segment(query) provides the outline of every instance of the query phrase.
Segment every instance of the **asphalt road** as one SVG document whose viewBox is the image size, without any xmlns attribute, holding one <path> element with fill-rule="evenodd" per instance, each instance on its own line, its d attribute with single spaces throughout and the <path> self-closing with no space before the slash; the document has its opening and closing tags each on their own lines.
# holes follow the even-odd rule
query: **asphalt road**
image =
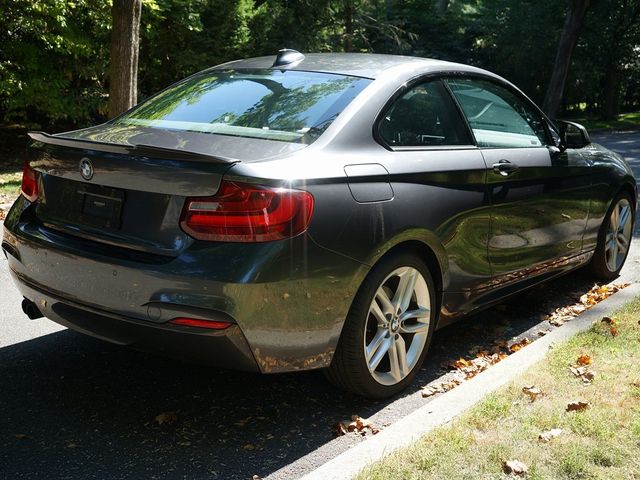
<svg viewBox="0 0 640 480">
<path fill-rule="evenodd" d="M 331 425 L 354 414 L 371 418 L 381 428 L 429 401 L 420 397 L 419 387 L 440 377 L 452 361 L 477 349 L 490 349 L 497 338 L 508 340 L 525 335 L 535 339 L 537 330 L 550 328 L 541 318 L 558 306 L 570 303 L 592 285 L 592 280 L 579 271 L 540 287 L 437 333 L 429 356 L 412 390 L 390 401 L 372 402 L 342 393 L 327 383 L 319 372 L 266 376 L 211 369 L 177 362 L 115 346 L 64 329 L 47 320 L 28 321 L 20 310 L 20 297 L 8 278 L 6 259 L 0 259 L 0 478 L 15 479 L 246 479 L 255 474 L 272 478 L 295 478 L 364 439 L 353 436 L 334 438 Z M 599 136 L 595 140 L 626 155 L 640 179 L 640 133 Z M 633 247 L 620 281 L 640 281 L 640 246 Z M 173 423 L 160 425 L 153 419 L 164 412 L 175 412 L 177 418 Z M 640 224 L 634 234 L 640 237 Z"/>
</svg>

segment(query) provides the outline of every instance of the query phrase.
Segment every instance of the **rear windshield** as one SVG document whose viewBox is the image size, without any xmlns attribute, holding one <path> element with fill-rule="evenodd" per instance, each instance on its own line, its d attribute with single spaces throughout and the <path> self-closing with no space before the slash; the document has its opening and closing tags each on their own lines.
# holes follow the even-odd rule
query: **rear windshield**
<svg viewBox="0 0 640 480">
<path fill-rule="evenodd" d="M 196 75 L 170 87 L 114 121 L 117 124 L 135 125 L 155 128 L 181 130 L 292 142 L 311 143 L 324 131 L 341 112 L 372 80 L 366 78 L 302 71 L 257 70 L 251 71 L 213 71 Z"/>
</svg>

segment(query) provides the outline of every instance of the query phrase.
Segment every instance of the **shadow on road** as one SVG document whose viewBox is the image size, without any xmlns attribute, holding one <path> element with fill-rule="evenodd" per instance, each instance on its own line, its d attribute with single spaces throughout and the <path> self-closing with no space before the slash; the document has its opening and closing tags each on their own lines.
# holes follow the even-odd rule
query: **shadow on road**
<svg viewBox="0 0 640 480">
<path fill-rule="evenodd" d="M 355 413 L 367 418 L 391 402 L 371 402 L 340 392 L 327 383 L 320 372 L 267 376 L 218 370 L 176 362 L 104 343 L 70 331 L 63 331 L 0 349 L 0 386 L 2 393 L 0 408 L 0 468 L 5 478 L 56 478 L 77 479 L 98 478 L 250 478 L 255 474 L 265 476 L 333 440 L 331 425 Z M 508 302 L 436 333 L 430 354 L 410 394 L 443 374 L 451 362 L 475 349 L 490 349 L 496 338 L 511 338 L 539 323 L 543 313 L 571 302 L 592 286 L 592 281 L 578 272 L 513 298 Z M 178 418 L 174 423 L 160 425 L 153 419 L 162 412 L 175 412 Z M 338 450 L 344 449 L 353 440 L 343 437 L 334 441 Z"/>
</svg>

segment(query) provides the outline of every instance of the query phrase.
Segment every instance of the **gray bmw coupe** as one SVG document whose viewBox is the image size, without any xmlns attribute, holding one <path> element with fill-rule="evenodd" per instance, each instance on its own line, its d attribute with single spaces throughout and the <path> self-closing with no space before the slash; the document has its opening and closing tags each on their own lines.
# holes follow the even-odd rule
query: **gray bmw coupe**
<svg viewBox="0 0 640 480">
<path fill-rule="evenodd" d="M 622 268 L 631 242 L 637 195 L 636 181 L 624 158 L 592 142 L 581 125 L 550 120 L 516 87 L 494 74 L 470 66 L 420 58 L 367 54 L 306 54 L 284 49 L 278 55 L 229 62 L 203 71 L 173 85 L 104 125 L 60 134 L 32 133 L 19 197 L 5 220 L 2 245 L 13 277 L 24 299 L 22 308 L 31 319 L 44 316 L 76 330 L 106 340 L 227 367 L 270 373 L 322 368 L 333 383 L 358 394 L 376 399 L 396 394 L 411 382 L 427 353 L 434 330 L 526 288 L 584 265 L 603 279 L 613 279 Z"/>
</svg>

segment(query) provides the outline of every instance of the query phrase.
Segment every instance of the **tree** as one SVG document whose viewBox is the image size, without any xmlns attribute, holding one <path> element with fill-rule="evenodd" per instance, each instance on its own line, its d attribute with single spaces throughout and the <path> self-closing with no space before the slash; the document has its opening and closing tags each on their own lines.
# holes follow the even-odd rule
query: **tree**
<svg viewBox="0 0 640 480">
<path fill-rule="evenodd" d="M 142 0 L 113 0 L 112 11 L 112 26 L 109 71 L 110 80 L 109 91 L 108 116 L 112 118 L 129 109 L 137 103 L 137 82 L 140 20 Z"/>
<path fill-rule="evenodd" d="M 571 62 L 572 54 L 577 42 L 580 30 L 582 27 L 586 13 L 596 0 L 569 0 L 569 6 L 563 29 L 561 34 L 553 69 L 543 106 L 544 111 L 553 118 L 557 115 L 561 102 Z"/>
</svg>

